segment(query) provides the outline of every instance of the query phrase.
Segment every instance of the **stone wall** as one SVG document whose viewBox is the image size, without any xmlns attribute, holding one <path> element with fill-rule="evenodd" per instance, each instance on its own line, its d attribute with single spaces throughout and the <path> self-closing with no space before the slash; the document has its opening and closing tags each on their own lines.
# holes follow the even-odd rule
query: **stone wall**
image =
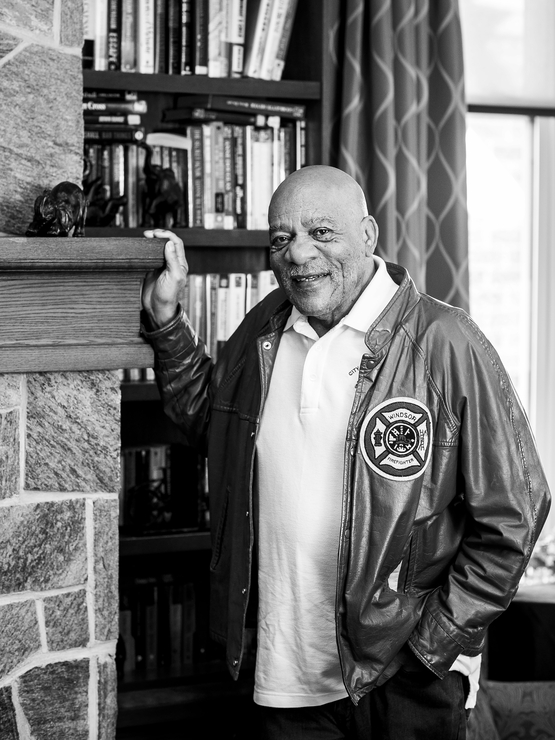
<svg viewBox="0 0 555 740">
<path fill-rule="evenodd" d="M 117 566 L 118 562 L 119 385 L 115 371 L 88 371 L 73 373 L 0 374 L 0 740 L 112 740 L 115 735 L 116 701 L 115 649 L 118 632 Z M 63 180 L 81 183 L 83 142 L 81 49 L 82 39 L 82 0 L 2 0 L 0 7 L 0 145 L 0 233 L 23 234 L 31 220 L 35 196 Z"/>
<path fill-rule="evenodd" d="M 81 185 L 83 144 L 81 51 L 82 41 L 82 0 L 1 0 L 0 6 L 0 155 L 2 174 L 0 180 L 0 233 L 23 234 L 31 219 L 35 197 L 64 179 Z"/>
<path fill-rule="evenodd" d="M 0 739 L 5 740 L 82 740 L 111 740 L 115 734 L 116 702 L 115 648 L 118 632 L 117 568 L 118 564 L 119 382 L 115 372 L 92 371 L 88 372 L 15 375 L 0 375 L 0 590 Z"/>
</svg>

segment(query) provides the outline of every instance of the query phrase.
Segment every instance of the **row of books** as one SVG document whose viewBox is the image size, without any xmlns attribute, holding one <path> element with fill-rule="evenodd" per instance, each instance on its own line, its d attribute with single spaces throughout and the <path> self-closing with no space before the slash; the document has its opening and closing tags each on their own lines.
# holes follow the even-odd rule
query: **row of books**
<svg viewBox="0 0 555 740">
<path fill-rule="evenodd" d="M 152 149 L 152 156 L 145 173 L 146 149 L 139 143 L 93 139 L 85 131 L 85 159 L 89 166 L 88 183 L 96 182 L 96 193 L 100 194 L 101 204 L 120 197 L 122 203 L 112 224 L 98 223 L 98 209 L 91 209 L 88 220 L 89 225 L 113 225 L 131 228 L 139 226 L 192 227 L 211 229 L 267 229 L 267 210 L 273 191 L 288 174 L 297 168 L 303 156 L 300 150 L 303 129 L 294 122 L 281 123 L 276 116 L 272 126 L 232 125 L 217 121 L 187 126 L 185 134 L 157 133 L 147 134 L 145 141 Z M 172 222 L 156 223 L 149 204 L 147 179 L 150 175 L 155 184 L 158 176 L 154 171 L 155 166 L 165 171 L 161 174 L 169 182 L 176 182 L 179 188 L 179 205 L 170 212 Z"/>
<path fill-rule="evenodd" d="M 180 579 L 172 573 L 164 573 L 157 577 L 135 577 L 132 583 L 123 586 L 120 592 L 119 636 L 116 660 L 120 677 L 124 679 L 135 671 L 155 671 L 161 667 L 175 670 L 192 664 L 198 656 L 197 640 L 196 599 L 194 584 Z"/>
<path fill-rule="evenodd" d="M 84 29 L 83 66 L 101 71 L 109 70 L 150 74 L 157 73 L 183 75 L 207 75 L 211 77 L 250 77 L 271 80 L 281 80 L 298 0 L 193 0 L 84 0 Z"/>
<path fill-rule="evenodd" d="M 121 459 L 119 523 L 122 534 L 139 535 L 173 531 L 205 529 L 209 523 L 208 495 L 205 462 L 192 448 L 181 444 L 159 444 L 153 445 L 121 448 Z"/>
</svg>

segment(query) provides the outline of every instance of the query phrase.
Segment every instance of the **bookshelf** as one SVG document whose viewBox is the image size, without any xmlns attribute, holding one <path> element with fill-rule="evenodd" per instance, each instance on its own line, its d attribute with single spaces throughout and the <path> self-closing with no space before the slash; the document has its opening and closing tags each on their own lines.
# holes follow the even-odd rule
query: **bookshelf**
<svg viewBox="0 0 555 740">
<path fill-rule="evenodd" d="M 306 164 L 326 164 L 330 162 L 331 116 L 330 82 L 332 73 L 327 37 L 331 26 L 332 0 L 301 0 L 298 4 L 284 72 L 280 82 L 246 78 L 210 78 L 204 75 L 146 74 L 83 69 L 84 89 L 118 91 L 135 90 L 148 102 L 148 111 L 142 118 L 146 131 L 161 130 L 164 110 L 173 107 L 178 96 L 204 94 L 223 95 L 302 103 L 306 110 Z M 124 737 L 131 726 L 154 723 L 159 709 L 167 719 L 186 720 L 191 728 L 217 705 L 225 712 L 247 712 L 252 693 L 252 670 L 247 669 L 236 684 L 228 676 L 217 650 L 205 645 L 194 649 L 204 651 L 203 659 L 188 665 L 128 671 L 119 683 L 118 737 Z M 208 580 L 211 538 L 206 530 L 139 535 L 122 534 L 120 549 L 120 579 L 123 589 L 130 585 L 135 573 L 155 578 L 169 570 L 180 571 L 195 583 L 197 625 L 208 623 Z M 175 228 L 175 232 L 183 239 L 191 273 L 230 272 L 254 272 L 269 269 L 266 230 Z M 181 434 L 163 414 L 156 386 L 148 382 L 127 382 L 122 384 L 122 446 L 186 443 Z M 92 237 L 142 237 L 143 228 L 88 227 L 85 233 Z"/>
</svg>

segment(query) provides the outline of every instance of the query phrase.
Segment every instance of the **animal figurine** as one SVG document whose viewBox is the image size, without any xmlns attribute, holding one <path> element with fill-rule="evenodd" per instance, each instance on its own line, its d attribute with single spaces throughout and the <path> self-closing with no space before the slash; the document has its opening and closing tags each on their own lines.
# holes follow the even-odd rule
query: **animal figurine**
<svg viewBox="0 0 555 740">
<path fill-rule="evenodd" d="M 45 189 L 42 194 L 36 198 L 34 206 L 34 217 L 24 235 L 28 236 L 65 237 L 73 236 L 78 237 L 83 237 L 87 208 L 87 201 L 83 191 L 79 186 L 68 181 L 62 181 L 50 190 Z"/>
<path fill-rule="evenodd" d="M 146 150 L 145 160 L 143 169 L 145 176 L 145 189 L 143 195 L 143 226 L 151 226 L 161 228 L 171 228 L 180 225 L 180 213 L 183 209 L 184 200 L 183 191 L 177 180 L 172 168 L 164 168 L 152 162 L 152 148 L 147 144 L 141 141 L 140 145 Z"/>
</svg>

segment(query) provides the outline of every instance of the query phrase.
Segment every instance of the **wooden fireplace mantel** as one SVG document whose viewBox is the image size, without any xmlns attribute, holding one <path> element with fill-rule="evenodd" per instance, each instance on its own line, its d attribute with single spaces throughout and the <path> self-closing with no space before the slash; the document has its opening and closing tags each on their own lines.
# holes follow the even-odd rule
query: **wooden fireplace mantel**
<svg viewBox="0 0 555 740">
<path fill-rule="evenodd" d="M 140 335 L 141 284 L 146 271 L 162 267 L 165 240 L 140 238 L 48 238 L 0 237 L 0 373 L 152 367 L 153 351 Z"/>
</svg>

